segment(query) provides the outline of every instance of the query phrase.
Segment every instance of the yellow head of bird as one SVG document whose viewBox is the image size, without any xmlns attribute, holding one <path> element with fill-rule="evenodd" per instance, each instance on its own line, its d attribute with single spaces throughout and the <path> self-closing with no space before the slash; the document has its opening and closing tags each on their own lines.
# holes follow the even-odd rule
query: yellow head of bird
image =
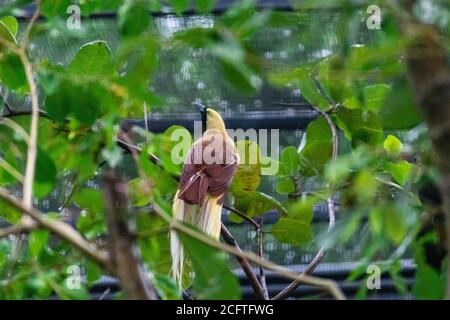
<svg viewBox="0 0 450 320">
<path fill-rule="evenodd" d="M 206 110 L 206 130 L 213 129 L 219 130 L 221 133 L 226 134 L 226 130 L 224 122 L 221 116 L 218 112 L 213 109 L 208 107 Z"/>
</svg>

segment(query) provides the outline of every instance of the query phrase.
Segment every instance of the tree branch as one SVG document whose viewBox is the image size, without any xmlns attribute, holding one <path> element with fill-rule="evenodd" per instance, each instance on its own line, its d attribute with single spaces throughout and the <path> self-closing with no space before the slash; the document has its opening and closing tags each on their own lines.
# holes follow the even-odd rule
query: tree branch
<svg viewBox="0 0 450 320">
<path fill-rule="evenodd" d="M 450 69 L 447 50 L 439 43 L 443 36 L 436 27 L 421 23 L 413 18 L 411 14 L 409 19 L 398 19 L 401 32 L 410 39 L 406 52 L 407 76 L 416 100 L 427 125 L 429 134 L 436 154 L 436 164 L 440 174 L 440 189 L 442 196 L 446 230 L 447 266 L 447 299 L 450 299 L 450 142 Z M 411 6 L 406 2 L 406 11 L 411 12 Z"/>
<path fill-rule="evenodd" d="M 240 256 L 235 256 L 237 260 L 247 277 L 253 289 L 260 299 L 266 299 L 265 296 L 264 291 L 260 283 L 251 266 L 248 261 Z M 221 235 L 225 242 L 229 245 L 236 248 L 237 251 L 243 252 L 229 231 L 224 224 L 222 224 Z"/>
<path fill-rule="evenodd" d="M 18 223 L 2 229 L 0 229 L 0 239 L 7 237 L 11 235 L 19 235 L 28 232 L 30 229 L 28 225 L 20 224 L 22 223 Z"/>
<path fill-rule="evenodd" d="M 31 34 L 33 28 L 35 23 L 39 16 L 40 12 L 40 4 L 41 0 L 36 0 L 35 3 L 35 10 L 28 24 L 23 37 L 21 48 L 21 50 L 25 53 L 27 49 Z"/>
<path fill-rule="evenodd" d="M 253 219 L 248 216 L 244 213 L 237 209 L 231 206 L 225 205 L 224 203 L 223 208 L 224 208 L 236 214 L 243 219 L 254 226 L 255 230 L 257 230 L 260 228 L 260 224 L 259 224 Z"/>
<path fill-rule="evenodd" d="M 261 218 L 259 223 L 259 227 L 256 232 L 257 233 L 258 243 L 258 253 L 260 258 L 262 259 L 263 257 L 264 236 L 263 229 L 263 221 Z M 259 266 L 259 277 L 258 275 L 259 282 L 263 290 L 265 300 L 269 300 L 269 295 L 266 283 L 266 279 L 264 269 L 260 264 Z"/>
<path fill-rule="evenodd" d="M 26 49 L 28 44 L 30 34 L 33 27 L 34 23 L 39 15 L 40 5 L 40 0 L 36 0 L 36 8 L 25 32 L 23 43 L 17 53 L 23 65 L 27 81 L 30 88 L 31 102 L 31 120 L 29 137 L 30 136 L 27 152 L 26 165 L 23 186 L 23 204 L 25 208 L 31 210 L 32 208 L 33 186 L 37 153 L 38 126 L 39 116 L 39 108 L 38 95 L 36 83 L 34 78 L 32 66 L 27 55 Z M 32 225 L 34 222 L 27 215 L 22 218 L 22 223 Z"/>
<path fill-rule="evenodd" d="M 19 200 L 9 194 L 9 192 L 2 188 L 0 188 L 0 199 L 4 200 L 7 203 L 16 208 L 37 222 L 38 225 L 47 229 L 56 234 L 73 245 L 78 250 L 96 262 L 102 267 L 110 272 L 115 273 L 109 262 L 109 257 L 107 252 L 101 251 L 87 241 L 75 230 L 69 225 L 63 222 L 56 220 L 52 220 L 46 217 L 34 208 L 28 208 Z"/>
<path fill-rule="evenodd" d="M 139 253 L 134 243 L 134 237 L 129 230 L 127 218 L 127 205 L 128 201 L 126 193 L 126 188 L 125 184 L 121 183 L 115 174 L 111 171 L 104 177 L 103 186 L 105 202 L 107 207 L 106 213 L 110 240 L 110 253 L 116 274 L 120 281 L 121 286 L 127 298 L 134 300 L 156 300 L 157 296 L 154 288 L 144 270 L 141 263 Z"/>
</svg>

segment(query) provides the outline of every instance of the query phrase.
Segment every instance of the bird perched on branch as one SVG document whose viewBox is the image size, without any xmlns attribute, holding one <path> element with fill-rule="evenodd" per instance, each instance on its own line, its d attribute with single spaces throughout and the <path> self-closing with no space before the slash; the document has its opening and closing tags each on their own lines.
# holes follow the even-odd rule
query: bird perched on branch
<svg viewBox="0 0 450 320">
<path fill-rule="evenodd" d="M 194 106 L 198 108 L 202 115 L 202 127 L 204 131 L 202 137 L 195 141 L 188 152 L 182 171 L 178 189 L 175 196 L 172 209 L 173 217 L 180 221 L 190 224 L 215 239 L 219 239 L 221 227 L 221 209 L 239 162 L 239 155 L 232 139 L 228 136 L 223 119 L 220 114 L 211 108 L 202 105 L 194 102 Z M 171 237 L 172 274 L 181 286 L 185 259 L 184 251 L 176 233 L 172 231 Z"/>
</svg>

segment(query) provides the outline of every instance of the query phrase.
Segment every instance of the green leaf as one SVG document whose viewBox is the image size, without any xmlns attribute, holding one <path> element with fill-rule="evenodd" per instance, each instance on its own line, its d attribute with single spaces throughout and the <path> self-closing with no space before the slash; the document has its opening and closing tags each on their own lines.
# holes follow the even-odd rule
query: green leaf
<svg viewBox="0 0 450 320">
<path fill-rule="evenodd" d="M 414 258 L 417 268 L 415 275 L 415 281 L 412 288 L 412 292 L 416 299 L 427 299 L 440 300 L 444 298 L 445 294 L 445 273 L 441 271 L 445 269 L 441 266 L 441 270 L 437 270 L 428 264 L 426 258 L 427 255 L 425 251 L 426 245 L 429 244 L 436 245 L 436 240 L 432 239 L 434 234 L 429 234 L 429 236 L 422 237 L 416 245 L 414 249 Z"/>
<path fill-rule="evenodd" d="M 172 6 L 175 11 L 177 15 L 179 15 L 189 7 L 189 0 L 169 0 L 170 5 Z"/>
<path fill-rule="evenodd" d="M 310 224 L 313 218 L 314 214 L 314 205 L 320 200 L 314 196 L 309 196 L 307 197 L 302 197 L 301 199 L 289 204 L 288 207 L 288 217 L 290 218 L 299 220 L 307 224 Z"/>
<path fill-rule="evenodd" d="M 70 287 L 66 284 L 70 281 L 64 279 L 62 287 L 62 291 L 65 296 L 61 298 L 67 298 L 73 300 L 90 300 L 90 296 L 89 292 L 83 284 L 82 284 L 77 288 L 78 287 L 72 288 Z"/>
<path fill-rule="evenodd" d="M 363 204 L 368 203 L 372 200 L 377 193 L 379 186 L 379 182 L 375 178 L 373 172 L 369 169 L 361 169 L 356 175 L 352 189 L 357 196 L 359 203 Z"/>
<path fill-rule="evenodd" d="M 221 300 L 225 299 L 230 300 L 240 299 L 241 295 L 239 282 L 237 278 L 229 268 L 226 254 L 210 247 L 197 240 L 183 234 L 179 233 L 180 238 L 193 267 L 195 274 L 193 284 L 193 289 L 196 299 Z"/>
<path fill-rule="evenodd" d="M 86 266 L 86 276 L 88 284 L 91 285 L 99 279 L 102 275 L 102 269 L 94 262 L 90 260 L 88 260 Z"/>
<path fill-rule="evenodd" d="M 403 186 L 405 186 L 408 181 L 412 169 L 413 169 L 414 165 L 408 162 L 403 160 L 395 163 L 389 162 L 385 165 L 385 170 L 390 173 L 396 182 Z"/>
<path fill-rule="evenodd" d="M 233 194 L 238 193 L 242 191 L 255 191 L 260 184 L 261 180 L 261 165 L 260 152 L 259 147 L 256 142 L 247 140 L 241 140 L 236 143 L 236 147 L 240 157 L 240 162 L 235 174 L 231 185 L 230 190 Z"/>
<path fill-rule="evenodd" d="M 72 98 L 70 94 L 71 86 L 68 82 L 63 81 L 63 82 L 57 84 L 57 87 L 52 94 L 51 92 L 46 98 L 45 106 L 49 116 L 56 121 L 60 123 L 64 123 L 67 115 L 71 112 Z"/>
<path fill-rule="evenodd" d="M 277 192 L 280 193 L 284 194 L 282 193 L 290 194 L 295 192 L 296 190 L 295 184 L 294 183 L 291 177 L 283 177 L 282 179 L 277 182 L 276 189 Z"/>
<path fill-rule="evenodd" d="M 69 71 L 74 74 L 79 75 L 87 75 L 91 76 L 96 75 L 101 75 L 108 71 L 111 67 L 109 63 L 110 61 L 110 50 L 108 46 L 105 41 L 93 41 L 82 46 L 78 51 L 71 63 L 69 67 Z"/>
<path fill-rule="evenodd" d="M 247 94 L 252 94 L 261 87 L 262 83 L 261 79 L 252 72 L 244 62 L 231 62 L 223 60 L 221 64 L 224 76 L 226 80 L 237 89 Z"/>
<path fill-rule="evenodd" d="M 432 267 L 424 263 L 424 264 L 419 265 L 415 274 L 415 280 L 413 286 L 412 291 L 416 299 L 420 299 L 439 300 L 443 299 L 445 290 L 445 282 L 442 275 Z"/>
<path fill-rule="evenodd" d="M 409 129 L 414 127 L 423 121 L 419 111 L 419 109 L 413 97 L 413 94 L 405 78 L 394 83 L 393 87 L 388 96 L 387 96 L 379 113 L 380 119 L 385 129 Z"/>
<path fill-rule="evenodd" d="M 142 1 L 135 0 L 131 0 L 124 3 L 119 10 L 118 17 L 118 21 L 120 30 L 123 37 L 135 37 L 146 31 L 148 29 L 150 22 L 150 17 L 149 13 L 147 9 Z"/>
<path fill-rule="evenodd" d="M 57 179 L 57 169 L 55 164 L 53 160 L 50 156 L 46 151 L 39 147 L 38 148 L 36 163 L 36 170 L 34 182 L 34 195 L 39 198 L 46 196 L 53 188 L 56 183 Z"/>
<path fill-rule="evenodd" d="M 11 23 L 0 20 L 0 37 L 4 39 L 4 40 L 8 42 L 12 45 L 17 45 L 17 42 L 12 30 L 10 29 Z M 3 48 L 3 44 L 1 44 L 0 47 L 1 50 Z"/>
<path fill-rule="evenodd" d="M 0 22 L 3 22 L 6 27 L 8 28 L 11 33 L 13 37 L 16 37 L 18 32 L 18 22 L 16 18 L 12 16 L 2 16 L 4 17 L 0 17 Z"/>
<path fill-rule="evenodd" d="M 66 16 L 67 14 L 67 8 L 72 4 L 72 0 L 42 0 L 40 6 L 40 11 L 45 17 L 50 18 L 57 16 Z"/>
<path fill-rule="evenodd" d="M 0 54 L 0 82 L 10 89 L 25 92 L 23 91 L 28 91 L 28 85 L 24 68 L 20 59 L 17 55 L 13 54 Z"/>
<path fill-rule="evenodd" d="M 168 172 L 174 175 L 177 175 L 181 172 L 184 161 L 192 144 L 192 137 L 189 131 L 181 126 L 175 125 L 170 127 L 163 133 L 153 137 L 151 146 L 149 150 L 156 154 L 161 161 L 164 169 Z"/>
<path fill-rule="evenodd" d="M 286 175 L 294 177 L 298 175 L 299 173 L 299 156 L 296 148 L 292 146 L 287 146 L 289 147 L 284 148 L 281 155 L 281 165 L 283 166 L 284 172 Z"/>
<path fill-rule="evenodd" d="M 300 245 L 308 243 L 312 238 L 312 230 L 310 225 L 300 220 L 291 218 L 280 218 L 276 224 L 273 227 L 271 232 L 276 239 L 281 242 L 290 244 L 295 245 Z"/>
<path fill-rule="evenodd" d="M 330 143 L 326 141 L 314 141 L 311 143 L 307 143 L 300 153 L 299 156 L 299 161 L 301 169 L 301 174 L 305 176 L 313 176 L 322 173 L 325 164 L 331 159 L 332 153 L 332 147 Z"/>
<path fill-rule="evenodd" d="M 275 209 L 280 211 L 283 215 L 287 213 L 286 209 L 274 198 L 264 193 L 256 191 L 247 192 L 242 191 L 234 195 L 235 208 L 244 213 L 249 217 L 253 217 L 261 215 Z M 230 218 L 234 220 L 232 221 L 239 222 L 243 221 L 241 219 L 237 219 L 233 213 L 230 213 Z"/>
<path fill-rule="evenodd" d="M 309 123 L 307 127 L 306 132 L 307 143 L 312 142 L 318 141 L 322 141 L 329 142 L 331 145 L 332 139 L 332 134 L 331 129 L 328 123 L 324 117 L 318 117 L 317 119 Z"/>
<path fill-rule="evenodd" d="M 30 233 L 28 241 L 29 247 L 28 246 L 29 253 L 31 257 L 38 257 L 43 250 L 47 247 L 49 236 L 49 232 L 46 230 L 37 230 Z"/>
<path fill-rule="evenodd" d="M 172 278 L 164 274 L 159 273 L 155 273 L 154 272 L 152 281 L 158 293 L 162 298 L 164 300 L 179 300 L 181 296 L 181 293 L 179 287 Z"/>
<path fill-rule="evenodd" d="M 354 96 L 347 100 L 343 103 L 346 107 L 350 109 L 361 108 L 372 111 L 377 112 L 381 109 L 385 101 L 386 97 L 390 92 L 391 90 L 390 86 L 383 84 L 379 84 L 377 85 L 371 85 L 367 86 L 362 89 L 361 99 L 358 97 Z"/>
<path fill-rule="evenodd" d="M 306 143 L 299 155 L 299 162 L 302 175 L 313 176 L 322 172 L 324 165 L 331 159 L 332 153 L 332 135 L 331 130 L 327 122 L 323 117 L 319 117 L 319 118 L 309 123 L 306 132 Z"/>
<path fill-rule="evenodd" d="M 196 2 L 197 8 L 200 13 L 206 13 L 212 10 L 213 9 L 216 2 L 216 0 L 196 0 Z"/>
<path fill-rule="evenodd" d="M 301 92 L 301 95 L 309 102 L 313 105 L 318 107 L 324 110 L 329 107 L 329 103 L 327 99 L 321 94 L 317 87 L 316 83 L 313 79 L 311 75 L 309 75 L 307 71 L 300 68 L 295 69 L 295 79 L 298 86 Z"/>
<path fill-rule="evenodd" d="M 73 196 L 73 200 L 78 206 L 82 210 L 77 220 L 76 224 L 77 230 L 81 232 L 87 239 L 93 239 L 103 234 L 106 230 L 106 223 L 104 215 L 104 204 L 102 195 L 99 190 L 89 189 L 85 188 Z"/>
<path fill-rule="evenodd" d="M 213 29 L 198 27 L 194 27 L 179 31 L 174 34 L 174 39 L 183 43 L 184 44 L 191 46 L 195 48 L 205 48 L 210 41 L 212 37 L 217 36 Z"/>
<path fill-rule="evenodd" d="M 402 144 L 400 140 L 396 137 L 392 135 L 388 135 L 384 141 L 383 146 L 387 153 L 391 156 L 397 156 L 401 153 L 403 145 Z"/>
<path fill-rule="evenodd" d="M 130 197 L 133 201 L 133 205 L 137 207 L 145 206 L 146 205 L 150 202 L 152 198 L 151 197 L 150 189 L 146 182 L 146 181 L 139 177 L 133 179 L 128 182 L 128 188 L 130 192 Z"/>
<path fill-rule="evenodd" d="M 351 141 L 353 146 L 356 146 L 361 143 L 365 143 L 371 145 L 377 145 L 383 141 L 383 128 L 380 120 L 374 112 L 370 111 L 363 111 L 359 109 L 350 110 L 344 107 L 341 107 L 336 114 L 336 123 L 344 132 L 345 136 Z"/>
<path fill-rule="evenodd" d="M 399 245 L 407 234 L 406 220 L 402 212 L 392 205 L 386 205 L 381 207 L 383 218 L 384 225 L 383 229 L 384 229 L 388 237 L 395 245 Z"/>
<path fill-rule="evenodd" d="M 351 96 L 353 92 L 353 87 L 352 80 L 346 67 L 342 55 L 340 52 L 333 54 L 320 61 L 315 69 L 317 76 L 316 78 L 325 95 L 331 98 L 327 99 L 335 104 L 339 102 L 341 103 Z"/>
<path fill-rule="evenodd" d="M 78 206 L 83 209 L 88 209 L 100 214 L 104 209 L 103 195 L 102 197 L 101 191 L 93 189 L 84 188 L 80 192 L 76 193 L 73 199 Z"/>
<path fill-rule="evenodd" d="M 19 222 L 21 216 L 20 211 L 5 201 L 0 199 L 0 217 L 8 222 L 13 224 Z"/>
<path fill-rule="evenodd" d="M 374 236 L 378 236 L 381 235 L 383 224 L 383 219 L 382 212 L 378 209 L 380 208 L 374 208 L 370 211 L 369 216 L 369 224 L 370 230 Z"/>
<path fill-rule="evenodd" d="M 78 84 L 70 82 L 66 80 L 61 80 L 52 94 L 48 96 L 46 100 L 46 110 L 52 118 L 60 123 L 64 123 L 66 115 L 73 114 L 74 118 L 83 123 L 89 125 L 93 124 L 101 114 L 102 108 L 107 100 L 107 95 L 100 84 L 91 83 L 87 84 Z"/>
<path fill-rule="evenodd" d="M 149 160 L 147 152 L 142 152 L 139 162 L 141 168 L 152 183 L 153 187 L 151 190 L 151 194 L 154 200 L 162 206 L 171 206 L 174 196 L 178 186 L 178 182 L 167 172 Z"/>
</svg>

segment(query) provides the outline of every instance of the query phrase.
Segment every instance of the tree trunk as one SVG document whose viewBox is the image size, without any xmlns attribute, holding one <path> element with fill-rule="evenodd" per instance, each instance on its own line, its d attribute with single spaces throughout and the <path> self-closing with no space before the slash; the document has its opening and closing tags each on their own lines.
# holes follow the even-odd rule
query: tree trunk
<svg viewBox="0 0 450 320">
<path fill-rule="evenodd" d="M 116 270 L 116 274 L 119 279 L 121 287 L 127 299 L 138 300 L 157 300 L 156 292 L 144 270 L 141 262 L 138 250 L 135 245 L 133 236 L 129 231 L 127 219 L 127 202 L 126 185 L 120 181 L 112 171 L 104 177 L 103 185 L 110 244 L 111 257 Z"/>
<path fill-rule="evenodd" d="M 408 38 L 413 39 L 406 51 L 407 75 L 429 131 L 429 135 L 432 141 L 436 155 L 436 164 L 440 174 L 440 189 L 443 202 L 443 209 L 445 216 L 447 257 L 447 299 L 450 299 L 450 226 L 450 71 L 446 49 L 439 44 L 444 42 L 441 34 L 434 27 L 416 22 L 407 22 L 402 25 L 402 30 Z"/>
</svg>

